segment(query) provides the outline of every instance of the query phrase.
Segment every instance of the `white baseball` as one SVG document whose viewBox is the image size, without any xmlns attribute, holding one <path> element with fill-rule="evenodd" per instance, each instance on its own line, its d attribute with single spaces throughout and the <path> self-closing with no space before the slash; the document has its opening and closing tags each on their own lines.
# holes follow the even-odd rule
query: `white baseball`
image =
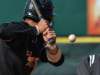
<svg viewBox="0 0 100 75">
<path fill-rule="evenodd" d="M 70 34 L 68 37 L 69 41 L 71 42 L 75 42 L 76 38 L 77 37 L 73 34 Z"/>
</svg>

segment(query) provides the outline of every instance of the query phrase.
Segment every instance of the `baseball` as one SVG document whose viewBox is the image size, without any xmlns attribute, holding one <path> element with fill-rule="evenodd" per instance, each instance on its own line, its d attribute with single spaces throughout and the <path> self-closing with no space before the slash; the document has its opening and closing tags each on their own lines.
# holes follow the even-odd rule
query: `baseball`
<svg viewBox="0 0 100 75">
<path fill-rule="evenodd" d="M 73 34 L 70 34 L 68 37 L 69 41 L 71 42 L 75 42 L 76 38 L 77 37 Z"/>
</svg>

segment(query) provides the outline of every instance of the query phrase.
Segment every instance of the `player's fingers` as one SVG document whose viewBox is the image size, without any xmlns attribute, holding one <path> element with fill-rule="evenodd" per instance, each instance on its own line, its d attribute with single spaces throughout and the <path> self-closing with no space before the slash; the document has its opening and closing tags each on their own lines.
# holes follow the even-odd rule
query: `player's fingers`
<svg viewBox="0 0 100 75">
<path fill-rule="evenodd" d="M 43 35 L 46 35 L 48 33 L 45 31 L 44 30 Z"/>
<path fill-rule="evenodd" d="M 47 32 L 52 31 L 52 29 L 48 28 L 46 30 Z"/>
<path fill-rule="evenodd" d="M 55 33 L 55 31 L 46 31 L 49 33 Z"/>
<path fill-rule="evenodd" d="M 49 33 L 48 35 L 50 36 L 55 35 L 57 34 L 53 33 Z"/>
<path fill-rule="evenodd" d="M 54 34 L 50 34 L 46 37 L 49 39 L 52 38 L 56 38 L 56 35 Z"/>
<path fill-rule="evenodd" d="M 48 33 L 49 29 L 49 28 L 47 28 L 46 30 Z"/>
<path fill-rule="evenodd" d="M 50 35 L 56 35 L 55 31 L 47 31 L 47 34 Z"/>
</svg>

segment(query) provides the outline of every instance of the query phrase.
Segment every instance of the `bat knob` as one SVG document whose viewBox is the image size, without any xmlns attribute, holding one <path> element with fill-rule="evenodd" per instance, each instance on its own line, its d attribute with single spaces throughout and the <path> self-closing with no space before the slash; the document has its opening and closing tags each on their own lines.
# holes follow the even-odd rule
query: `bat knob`
<svg viewBox="0 0 100 75">
<path fill-rule="evenodd" d="M 50 39 L 49 42 L 49 44 L 53 45 L 54 43 L 55 45 L 55 40 L 54 39 Z"/>
</svg>

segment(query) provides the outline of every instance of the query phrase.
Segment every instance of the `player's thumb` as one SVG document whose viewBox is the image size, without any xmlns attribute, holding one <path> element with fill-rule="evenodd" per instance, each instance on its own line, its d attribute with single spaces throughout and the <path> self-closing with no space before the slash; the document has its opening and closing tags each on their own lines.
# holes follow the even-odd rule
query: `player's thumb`
<svg viewBox="0 0 100 75">
<path fill-rule="evenodd" d="M 43 34 L 44 36 L 47 35 L 47 31 L 44 31 Z"/>
</svg>

